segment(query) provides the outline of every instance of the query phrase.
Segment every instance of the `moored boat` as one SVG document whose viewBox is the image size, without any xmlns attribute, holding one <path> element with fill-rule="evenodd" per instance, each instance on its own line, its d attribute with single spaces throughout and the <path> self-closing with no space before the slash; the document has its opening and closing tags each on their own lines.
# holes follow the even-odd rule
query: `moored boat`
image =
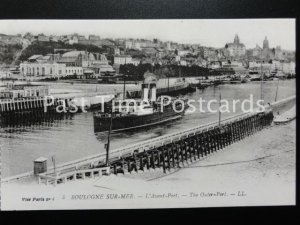
<svg viewBox="0 0 300 225">
<path fill-rule="evenodd" d="M 156 100 L 156 84 L 153 83 L 149 84 L 142 84 L 142 91 L 143 95 L 141 99 L 123 99 L 119 100 L 117 99 L 113 100 L 111 108 L 109 112 L 101 112 L 94 113 L 94 132 L 105 132 L 110 130 L 115 133 L 153 126 L 171 121 L 182 118 L 184 114 L 186 109 L 188 108 L 187 99 L 181 98 L 172 98 L 168 96 L 161 96 Z"/>
</svg>

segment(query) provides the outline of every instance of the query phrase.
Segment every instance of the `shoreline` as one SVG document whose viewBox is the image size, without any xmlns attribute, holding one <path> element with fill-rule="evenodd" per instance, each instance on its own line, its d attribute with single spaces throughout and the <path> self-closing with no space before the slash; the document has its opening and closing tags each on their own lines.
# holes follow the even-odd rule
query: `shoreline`
<svg viewBox="0 0 300 225">
<path fill-rule="evenodd" d="M 145 207 L 149 208 L 160 207 L 202 207 L 213 207 L 221 204 L 225 206 L 262 205 L 295 205 L 295 154 L 296 146 L 295 127 L 296 121 L 294 120 L 284 125 L 274 125 L 229 146 L 215 153 L 175 171 L 164 174 L 162 170 L 150 170 L 142 173 L 122 174 L 100 177 L 102 178 L 80 180 L 57 185 L 58 186 L 38 184 L 33 180 L 26 179 L 9 183 L 3 183 L 1 188 L 3 199 L 3 209 L 30 209 L 63 208 L 67 207 L 71 209 L 84 208 L 126 208 Z M 46 203 L 29 203 L 20 201 L 25 196 L 53 196 L 57 201 Z M 134 197 L 115 202 L 108 198 L 101 201 L 95 201 L 91 199 L 83 201 L 82 196 L 111 196 L 123 196 L 126 194 Z M 137 197 L 145 201 L 136 201 Z"/>
</svg>

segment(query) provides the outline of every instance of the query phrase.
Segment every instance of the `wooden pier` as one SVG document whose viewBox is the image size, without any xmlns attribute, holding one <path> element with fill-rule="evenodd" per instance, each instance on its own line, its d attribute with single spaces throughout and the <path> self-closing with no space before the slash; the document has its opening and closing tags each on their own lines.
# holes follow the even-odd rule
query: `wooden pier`
<svg viewBox="0 0 300 225">
<path fill-rule="evenodd" d="M 217 121 L 187 129 L 182 131 L 162 136 L 117 149 L 111 151 L 110 156 L 109 166 L 106 166 L 106 152 L 56 166 L 56 171 L 54 174 L 54 168 L 48 168 L 48 172 L 40 174 L 38 176 L 39 181 L 46 181 L 43 183 L 61 183 L 78 178 L 85 178 L 88 173 L 88 177 L 93 177 L 90 172 L 102 170 L 101 175 L 133 173 L 159 169 L 167 173 L 173 169 L 181 168 L 208 155 L 212 154 L 219 151 L 236 142 L 238 142 L 269 126 L 273 123 L 273 109 L 275 113 L 282 107 L 287 107 L 295 103 L 295 96 L 276 102 L 267 107 L 265 111 L 261 112 L 244 113 L 223 119 L 220 123 Z M 2 183 L 30 176 L 33 176 L 33 171 L 9 178 L 3 179 Z M 53 176 L 56 172 L 57 176 Z"/>
<path fill-rule="evenodd" d="M 52 101 L 52 99 L 43 97 L 31 97 L 33 98 L 12 99 L 6 99 L 0 100 L 0 115 L 9 115 L 15 112 L 26 112 L 40 110 L 44 110 L 45 105 L 49 110 L 54 109 L 58 106 L 62 104 L 60 103 L 65 100 L 66 104 L 68 99 L 64 99 L 58 98 L 53 99 L 53 104 L 51 104 L 51 107 L 47 106 L 48 104 L 49 106 Z"/>
</svg>

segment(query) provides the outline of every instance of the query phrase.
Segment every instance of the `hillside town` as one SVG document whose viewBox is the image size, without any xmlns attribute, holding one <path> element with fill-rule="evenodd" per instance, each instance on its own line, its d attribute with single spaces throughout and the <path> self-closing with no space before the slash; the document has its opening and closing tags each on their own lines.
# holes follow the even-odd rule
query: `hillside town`
<svg viewBox="0 0 300 225">
<path fill-rule="evenodd" d="M 129 80 L 142 80 L 145 72 L 150 71 L 162 77 L 191 77 L 215 75 L 234 75 L 263 73 L 267 77 L 273 75 L 284 78 L 295 76 L 295 52 L 282 49 L 281 46 L 270 46 L 268 36 L 253 48 L 248 48 L 238 34 L 233 35 L 232 43 L 224 43 L 224 48 L 216 48 L 194 44 L 183 44 L 170 41 L 139 39 L 118 38 L 114 39 L 102 38 L 98 35 L 91 34 L 87 36 L 76 33 L 62 36 L 26 33 L 27 34 L 8 35 L 0 34 L 0 78 L 5 79 L 30 79 L 34 80 L 83 79 L 100 79 L 104 77 L 116 77 L 121 74 L 127 75 Z"/>
</svg>

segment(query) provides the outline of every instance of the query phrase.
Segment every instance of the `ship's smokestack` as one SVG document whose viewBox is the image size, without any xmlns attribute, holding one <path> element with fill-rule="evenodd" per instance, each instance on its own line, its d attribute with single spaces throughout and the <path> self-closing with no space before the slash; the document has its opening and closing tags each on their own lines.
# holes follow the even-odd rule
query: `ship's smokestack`
<svg viewBox="0 0 300 225">
<path fill-rule="evenodd" d="M 149 95 L 149 91 L 148 84 L 142 84 L 142 98 L 144 101 L 148 101 Z"/>
<path fill-rule="evenodd" d="M 155 102 L 156 100 L 156 85 L 157 84 L 154 83 L 150 84 L 150 88 L 151 92 L 150 91 L 151 96 L 150 97 L 150 101 Z"/>
</svg>

